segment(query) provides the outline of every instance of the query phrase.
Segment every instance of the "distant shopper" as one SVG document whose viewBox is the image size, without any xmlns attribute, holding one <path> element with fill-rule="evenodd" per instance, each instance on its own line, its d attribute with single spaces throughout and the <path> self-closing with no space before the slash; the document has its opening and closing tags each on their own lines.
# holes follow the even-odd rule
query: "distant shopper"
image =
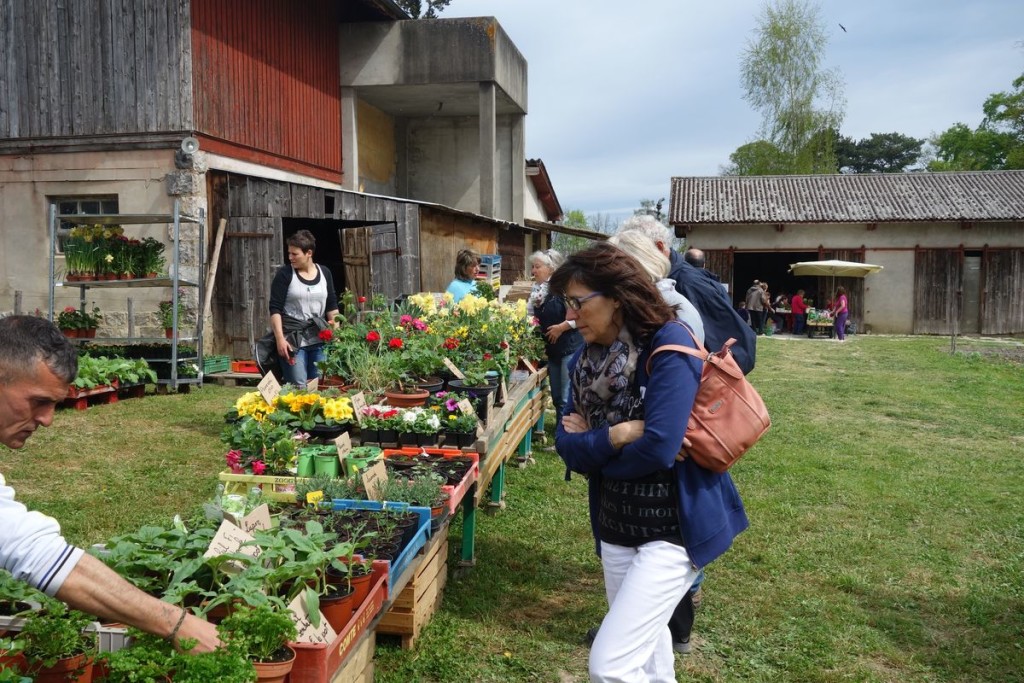
<svg viewBox="0 0 1024 683">
<path fill-rule="evenodd" d="M 548 281 L 555 269 L 563 263 L 564 257 L 556 250 L 549 249 L 535 252 L 530 256 L 531 272 L 535 280 L 528 307 L 539 322 L 539 331 L 545 338 L 545 350 L 548 362 L 547 366 L 552 400 L 556 414 L 556 420 L 560 418 L 568 398 L 569 387 L 568 380 L 569 361 L 582 344 L 582 339 L 575 328 L 575 320 L 567 320 L 565 303 L 561 297 L 550 294 Z"/>
<path fill-rule="evenodd" d="M 790 301 L 791 307 L 791 311 L 793 318 L 793 335 L 799 335 L 804 333 L 806 321 L 807 306 L 804 300 L 804 290 L 800 288 Z"/>
<path fill-rule="evenodd" d="M 754 280 L 752 285 L 747 291 L 745 297 L 745 302 L 750 318 L 750 324 L 757 336 L 763 334 L 764 320 L 764 291 L 759 280 Z"/>
<path fill-rule="evenodd" d="M 750 315 L 747 309 L 744 301 L 739 301 L 737 305 L 736 310 L 739 316 L 749 325 L 750 323 Z"/>
<path fill-rule="evenodd" d="M 457 255 L 454 271 L 455 277 L 447 287 L 446 291 L 454 296 L 454 302 L 457 303 L 469 293 L 476 294 L 476 276 L 481 260 L 477 253 L 469 249 L 461 249 Z"/>
<path fill-rule="evenodd" d="M 841 286 L 837 288 L 832 309 L 833 314 L 836 338 L 840 341 L 845 341 L 845 328 L 849 313 L 847 296 L 845 287 Z"/>
<path fill-rule="evenodd" d="M 338 303 L 333 280 L 330 270 L 313 262 L 316 239 L 309 230 L 299 230 L 287 239 L 288 263 L 278 270 L 271 285 L 269 308 L 271 326 L 280 362 L 280 367 L 285 382 L 304 388 L 308 381 L 319 376 L 316 364 L 323 359 L 323 340 L 319 334 L 333 325 L 334 317 L 339 314 Z"/>
</svg>

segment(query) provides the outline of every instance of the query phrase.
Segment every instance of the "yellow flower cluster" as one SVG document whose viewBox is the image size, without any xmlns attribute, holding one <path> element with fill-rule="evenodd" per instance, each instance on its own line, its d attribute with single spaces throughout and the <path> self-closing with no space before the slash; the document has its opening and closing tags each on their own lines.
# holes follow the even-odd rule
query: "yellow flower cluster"
<svg viewBox="0 0 1024 683">
<path fill-rule="evenodd" d="M 467 315 L 474 315 L 486 309 L 489 305 L 488 300 L 471 294 L 467 294 L 463 298 L 457 305 L 458 310 Z"/>
<path fill-rule="evenodd" d="M 338 398 L 323 400 L 323 413 L 325 418 L 339 422 L 351 421 L 355 415 L 350 400 L 346 395 Z"/>
<path fill-rule="evenodd" d="M 411 296 L 407 299 L 422 311 L 424 318 L 429 317 L 437 313 L 437 307 L 434 295 L 428 292 L 422 292 Z"/>
<path fill-rule="evenodd" d="M 321 401 L 320 395 L 309 393 L 293 393 L 282 394 L 278 396 L 277 402 L 279 406 L 284 406 L 291 412 L 298 415 L 304 408 L 317 406 Z"/>
<path fill-rule="evenodd" d="M 263 398 L 259 391 L 253 391 L 245 394 L 238 399 L 235 404 L 235 409 L 240 417 L 251 416 L 258 421 L 263 421 L 266 417 L 273 409 Z"/>
</svg>

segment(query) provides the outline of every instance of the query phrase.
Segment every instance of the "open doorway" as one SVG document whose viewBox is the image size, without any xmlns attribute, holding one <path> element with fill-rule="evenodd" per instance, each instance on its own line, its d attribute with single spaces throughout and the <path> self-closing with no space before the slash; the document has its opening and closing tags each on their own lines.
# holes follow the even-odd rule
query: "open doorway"
<svg viewBox="0 0 1024 683">
<path fill-rule="evenodd" d="M 793 252 L 738 252 L 734 253 L 733 274 L 733 300 L 734 306 L 740 301 L 755 279 L 763 282 L 767 281 L 772 297 L 784 292 L 789 298 L 799 289 L 805 290 L 805 299 L 811 299 L 815 302 L 824 301 L 827 293 L 818 289 L 822 278 L 815 276 L 795 276 L 789 272 L 789 266 L 793 263 L 818 260 L 817 251 L 803 252 Z"/>
<path fill-rule="evenodd" d="M 286 218 L 282 218 L 282 229 L 284 254 L 282 262 L 287 263 L 287 239 L 300 230 L 307 229 L 313 234 L 316 240 L 316 249 L 314 255 L 314 262 L 330 270 L 336 290 L 340 294 L 346 287 L 342 245 L 339 236 L 339 230 L 346 227 L 355 227 L 362 226 L 364 222 L 332 219 Z"/>
</svg>

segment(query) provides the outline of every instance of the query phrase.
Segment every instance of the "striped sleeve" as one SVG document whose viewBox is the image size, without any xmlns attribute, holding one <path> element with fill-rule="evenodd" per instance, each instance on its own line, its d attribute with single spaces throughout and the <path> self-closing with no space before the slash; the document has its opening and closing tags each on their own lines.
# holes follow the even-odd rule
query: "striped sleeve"
<svg viewBox="0 0 1024 683">
<path fill-rule="evenodd" d="M 67 543 L 61 535 L 59 523 L 55 519 L 34 511 L 28 511 L 24 505 L 16 501 L 14 490 L 8 487 L 0 474 L 0 565 L 16 578 L 24 581 L 50 596 L 55 595 L 83 555 L 83 550 Z"/>
</svg>

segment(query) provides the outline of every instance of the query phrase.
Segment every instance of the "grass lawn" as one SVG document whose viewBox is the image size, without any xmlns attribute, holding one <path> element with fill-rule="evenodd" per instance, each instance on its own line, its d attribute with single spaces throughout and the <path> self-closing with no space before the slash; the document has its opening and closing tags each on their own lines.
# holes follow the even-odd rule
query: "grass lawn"
<svg viewBox="0 0 1024 683">
<path fill-rule="evenodd" d="M 707 573 L 704 605 L 695 628 L 695 654 L 677 660 L 680 681 L 872 681 L 927 682 L 1024 681 L 1024 365 L 1006 360 L 1007 343 L 970 341 L 966 352 L 950 356 L 948 339 L 856 336 L 846 342 L 768 337 L 759 343 L 757 371 L 751 376 L 771 410 L 774 428 L 733 471 L 752 525 Z M 556 454 L 537 447 L 534 467 L 508 470 L 506 510 L 478 521 L 476 566 L 448 582 L 443 605 L 412 652 L 383 641 L 377 648 L 377 681 L 586 681 L 585 630 L 598 624 L 604 612 L 603 586 L 586 515 L 584 479 L 565 480 Z M 59 414 L 53 428 L 37 433 L 21 453 L 0 450 L 0 468 L 28 505 L 59 517 L 71 539 L 84 545 L 176 512 L 189 512 L 211 494 L 223 460 L 218 438 L 223 410 L 241 390 L 208 387 L 188 395 L 158 397 Z M 458 563 L 458 543 L 452 543 L 450 562 Z M 456 520 L 452 539 L 462 533 Z"/>
</svg>

